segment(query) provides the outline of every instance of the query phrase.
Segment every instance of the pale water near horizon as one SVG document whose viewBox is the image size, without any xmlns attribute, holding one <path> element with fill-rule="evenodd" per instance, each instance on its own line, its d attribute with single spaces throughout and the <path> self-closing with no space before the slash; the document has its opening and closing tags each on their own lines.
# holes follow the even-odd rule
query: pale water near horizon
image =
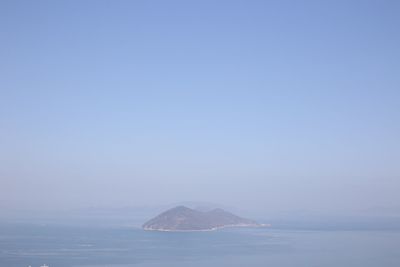
<svg viewBox="0 0 400 267">
<path fill-rule="evenodd" d="M 336 266 L 347 267 L 396 267 L 400 266 L 400 231 L 350 231 L 320 230 L 316 231 L 294 230 L 279 230 L 271 228 L 249 229 L 227 229 L 211 232 L 190 232 L 186 233 L 168 232 L 150 232 L 139 229 L 125 228 L 97 228 L 57 226 L 9 225 L 0 226 L 0 266 L 11 267 L 24 267 L 29 266 L 38 267 L 45 263 L 51 267 L 70 267 L 74 266 L 99 267 L 173 267 L 194 267 L 207 266 L 211 267 L 240 266 L 307 267 Z"/>
</svg>

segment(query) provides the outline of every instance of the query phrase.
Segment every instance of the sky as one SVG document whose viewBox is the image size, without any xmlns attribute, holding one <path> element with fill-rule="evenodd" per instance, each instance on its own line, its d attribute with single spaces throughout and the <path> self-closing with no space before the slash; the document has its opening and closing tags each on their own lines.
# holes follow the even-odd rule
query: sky
<svg viewBox="0 0 400 267">
<path fill-rule="evenodd" d="M 206 201 L 267 212 L 289 210 L 310 210 L 337 213 L 400 207 L 400 53 L 400 1 L 121 1 L 2 1 L 0 6 L 0 209 L 5 210 L 40 210 L 155 205 L 185 201 Z"/>
</svg>

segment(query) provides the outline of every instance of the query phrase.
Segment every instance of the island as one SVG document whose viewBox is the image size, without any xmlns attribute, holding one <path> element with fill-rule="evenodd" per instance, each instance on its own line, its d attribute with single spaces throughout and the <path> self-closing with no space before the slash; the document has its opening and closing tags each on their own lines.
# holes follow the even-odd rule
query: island
<svg viewBox="0 0 400 267">
<path fill-rule="evenodd" d="M 258 222 L 252 220 L 243 218 L 219 208 L 208 211 L 201 211 L 182 206 L 178 206 L 162 213 L 143 224 L 143 230 L 164 231 L 209 231 L 227 227 L 261 227 L 266 225 L 256 223 Z"/>
</svg>

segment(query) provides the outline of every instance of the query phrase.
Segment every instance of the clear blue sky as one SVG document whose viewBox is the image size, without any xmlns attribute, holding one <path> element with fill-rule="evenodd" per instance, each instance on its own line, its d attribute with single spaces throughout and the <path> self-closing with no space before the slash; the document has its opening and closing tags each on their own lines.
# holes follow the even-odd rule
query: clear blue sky
<svg viewBox="0 0 400 267">
<path fill-rule="evenodd" d="M 0 1 L 0 207 L 12 209 L 69 208 L 92 206 L 120 206 L 167 203 L 185 200 L 201 200 L 239 206 L 255 205 L 264 211 L 300 209 L 338 211 L 397 206 L 400 201 L 400 32 L 400 1 Z"/>
</svg>

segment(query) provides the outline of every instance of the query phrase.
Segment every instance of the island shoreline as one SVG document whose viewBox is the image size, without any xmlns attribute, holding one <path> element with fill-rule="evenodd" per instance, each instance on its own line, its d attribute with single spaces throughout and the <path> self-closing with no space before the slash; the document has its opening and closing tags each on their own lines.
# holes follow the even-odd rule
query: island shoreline
<svg viewBox="0 0 400 267">
<path fill-rule="evenodd" d="M 160 229 L 156 229 L 143 227 L 142 229 L 145 231 L 164 232 L 210 232 L 220 230 L 226 228 L 268 228 L 272 226 L 269 224 L 261 224 L 259 225 L 226 225 L 218 227 L 216 227 L 208 229 L 188 230 L 180 230 Z"/>
</svg>

